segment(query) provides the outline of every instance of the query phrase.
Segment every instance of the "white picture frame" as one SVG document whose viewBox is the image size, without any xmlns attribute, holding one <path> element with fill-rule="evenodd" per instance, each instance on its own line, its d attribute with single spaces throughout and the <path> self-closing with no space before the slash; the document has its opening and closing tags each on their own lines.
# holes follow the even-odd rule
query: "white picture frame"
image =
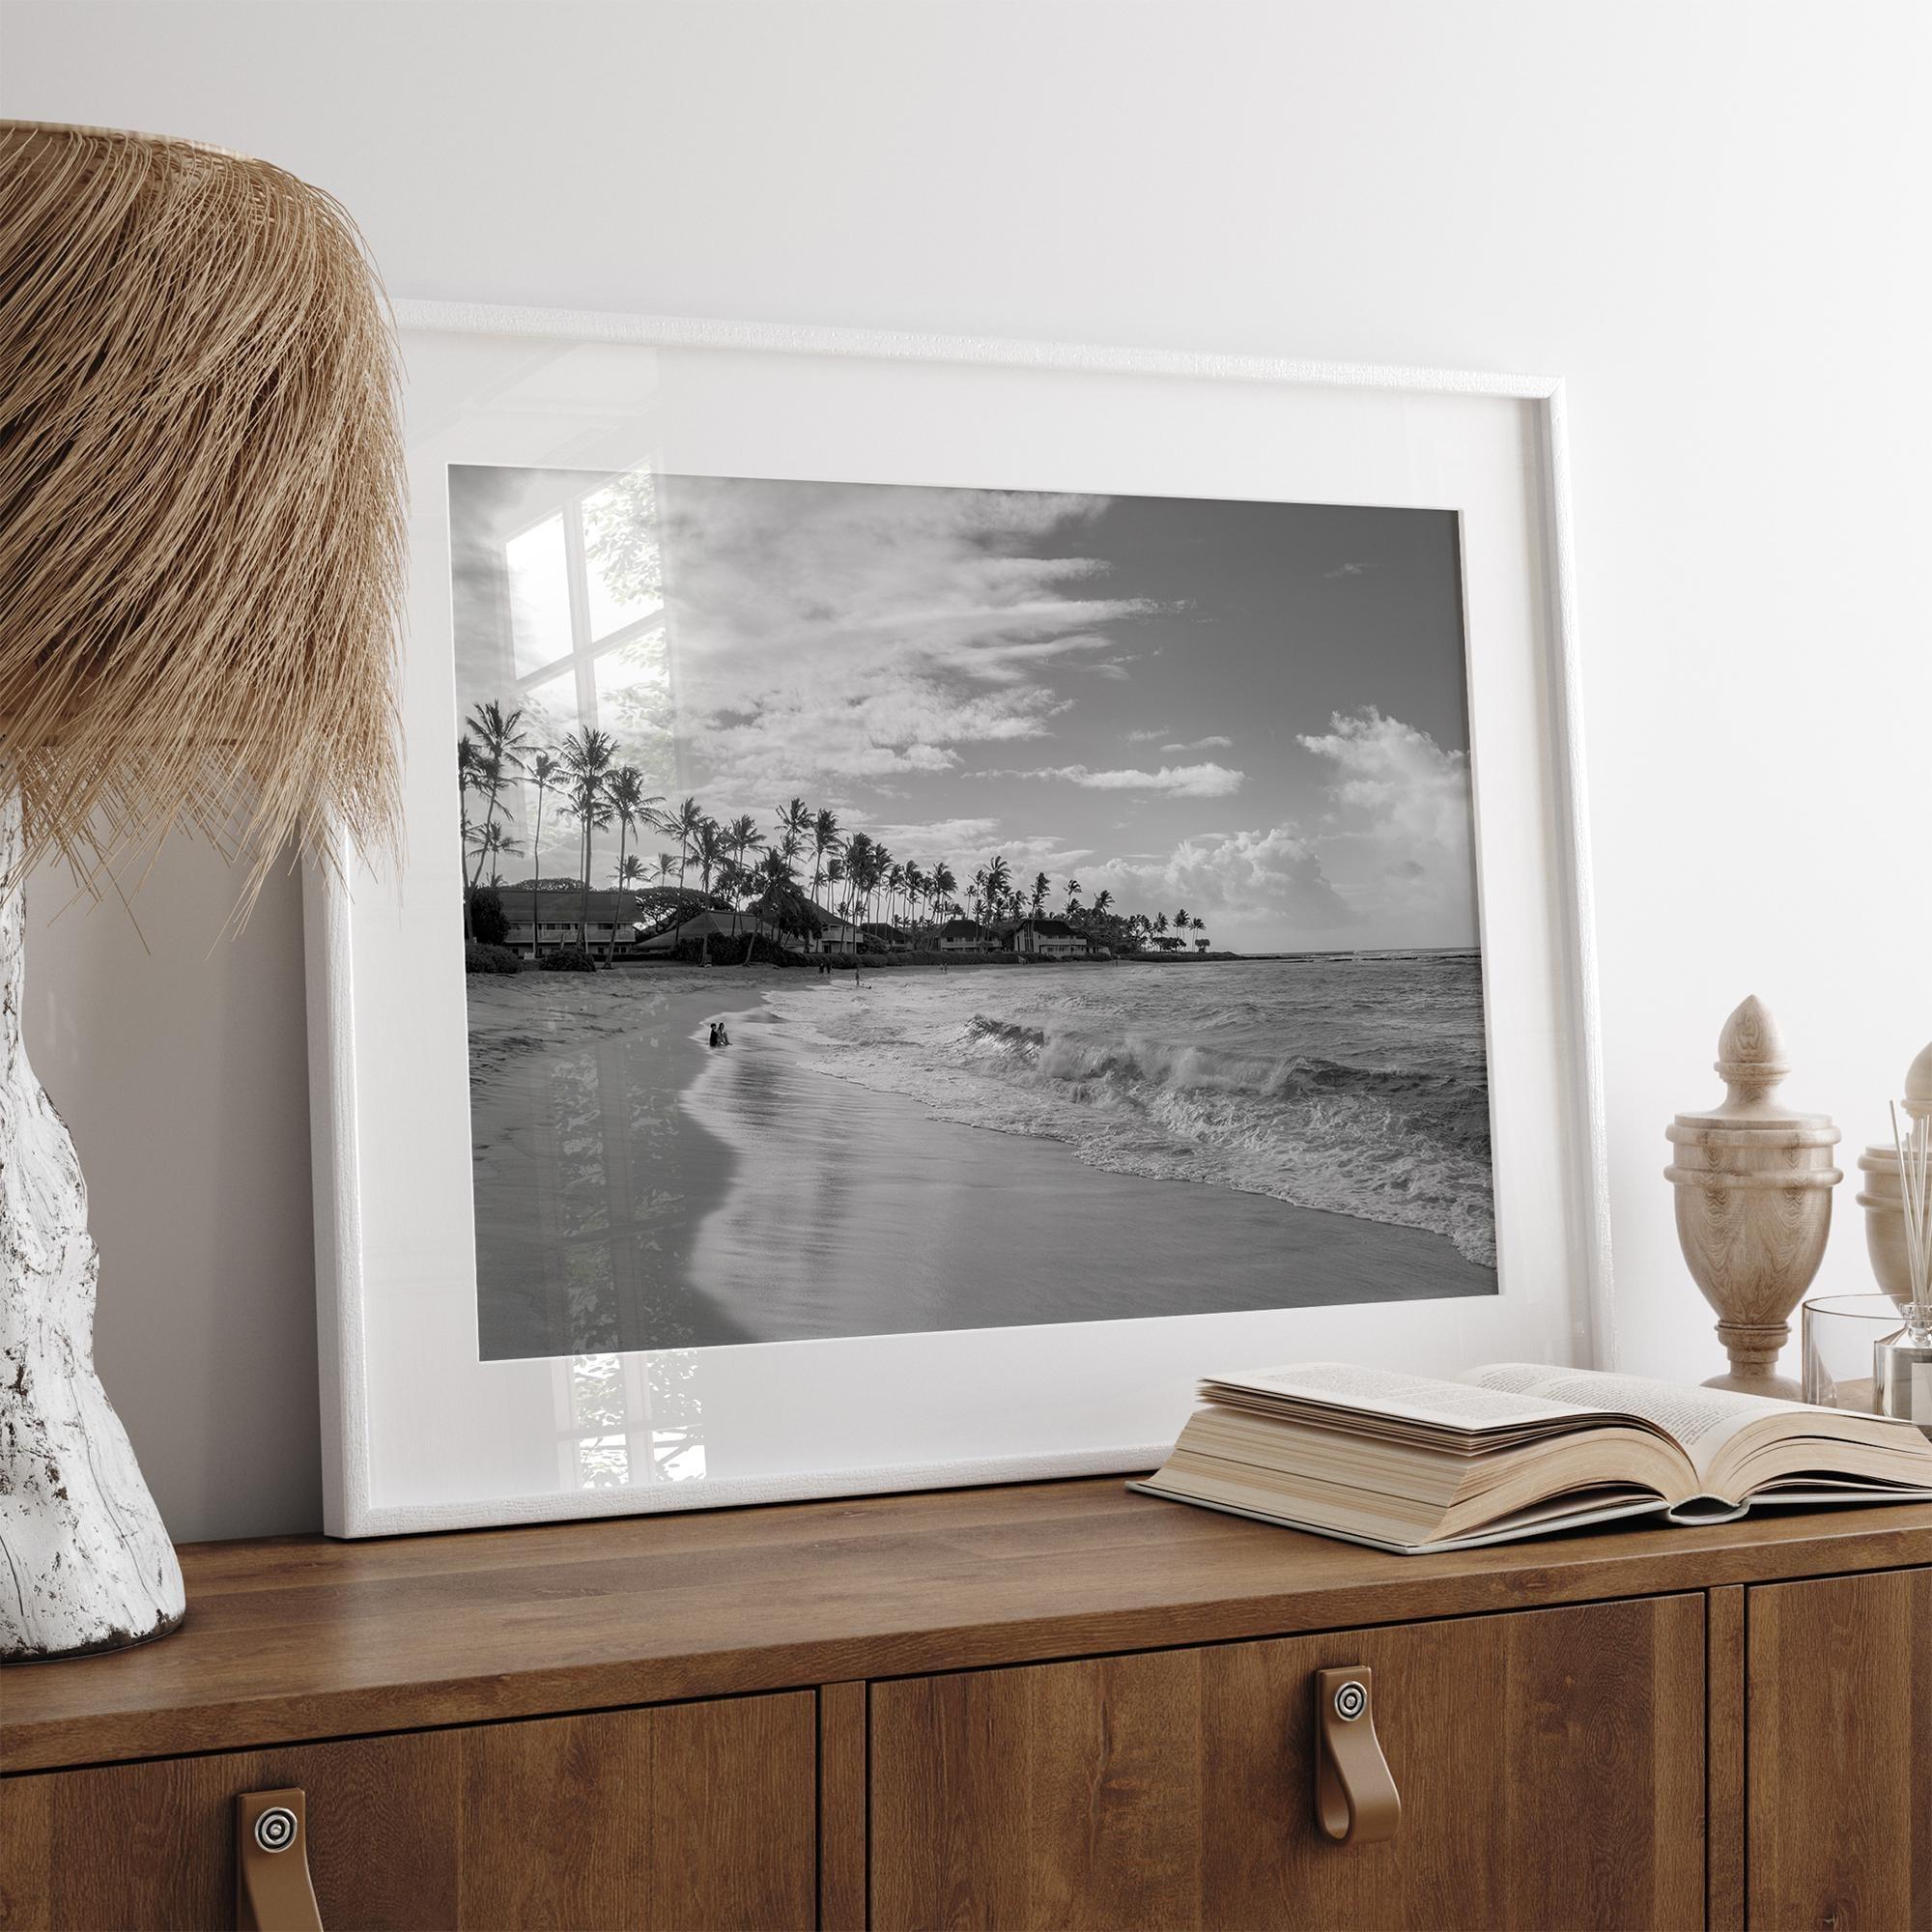
<svg viewBox="0 0 1932 1932">
<path fill-rule="evenodd" d="M 327 1530 L 345 1537 L 1143 1469 L 1166 1453 L 1202 1373 L 1342 1354 L 1423 1372 L 1506 1356 L 1613 1366 L 1616 1354 L 1562 385 L 1553 378 L 403 301 L 413 512 L 401 705 L 407 752 L 401 876 L 312 867 L 304 886 Z M 633 1480 L 586 1489 L 575 1459 L 584 1432 L 567 1358 L 484 1363 L 476 1352 L 462 958 L 442 930 L 438 854 L 456 847 L 447 522 L 439 477 L 452 460 L 616 466 L 648 412 L 675 466 L 706 472 L 1451 508 L 1462 516 L 1501 1293 L 1484 1297 L 812 1341 L 622 1356 L 615 1383 Z"/>
</svg>

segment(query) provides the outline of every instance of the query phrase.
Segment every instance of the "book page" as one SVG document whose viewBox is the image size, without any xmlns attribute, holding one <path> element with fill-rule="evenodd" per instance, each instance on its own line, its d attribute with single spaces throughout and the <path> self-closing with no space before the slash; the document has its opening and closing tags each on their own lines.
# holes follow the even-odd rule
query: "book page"
<svg viewBox="0 0 1932 1932">
<path fill-rule="evenodd" d="M 1250 1391 L 1261 1396 L 1384 1414 L 1441 1428 L 1476 1433 L 1596 1417 L 1594 1405 L 1469 1380 L 1451 1381 L 1345 1363 L 1309 1363 L 1253 1374 L 1208 1378 L 1201 1386 L 1204 1397 L 1212 1402 L 1220 1390 Z"/>
<path fill-rule="evenodd" d="M 1492 1364 L 1469 1372 L 1464 1378 L 1470 1385 L 1519 1398 L 1529 1396 L 1593 1406 L 1637 1416 L 1653 1423 L 1680 1444 L 1702 1476 L 1732 1436 L 1750 1424 L 1780 1413 L 1810 1415 L 1806 1405 L 1642 1378 L 1538 1364 Z"/>
</svg>

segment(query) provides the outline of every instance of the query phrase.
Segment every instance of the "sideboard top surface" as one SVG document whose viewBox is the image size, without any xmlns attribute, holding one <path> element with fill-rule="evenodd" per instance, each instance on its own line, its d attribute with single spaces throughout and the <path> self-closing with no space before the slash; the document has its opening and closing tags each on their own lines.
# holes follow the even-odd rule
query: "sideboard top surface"
<svg viewBox="0 0 1932 1932">
<path fill-rule="evenodd" d="M 1109 1478 L 342 1543 L 304 1538 L 201 1545 L 182 1551 L 190 1611 L 181 1632 L 138 1650 L 0 1672 L 0 1773 L 633 1704 L 1932 1563 L 1932 1504 L 1775 1515 L 1706 1528 L 1609 1529 L 1422 1558 L 1401 1557 L 1132 1494 Z"/>
</svg>

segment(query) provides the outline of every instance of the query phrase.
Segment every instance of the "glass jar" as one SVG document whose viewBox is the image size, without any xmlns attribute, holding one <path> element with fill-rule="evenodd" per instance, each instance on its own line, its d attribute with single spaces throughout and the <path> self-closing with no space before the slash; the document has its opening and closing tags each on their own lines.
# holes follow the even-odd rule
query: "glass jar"
<svg viewBox="0 0 1932 1932">
<path fill-rule="evenodd" d="M 1898 1305 L 1886 1293 L 1820 1296 L 1804 1304 L 1802 1325 L 1802 1374 L 1804 1400 L 1828 1407 L 1875 1412 L 1874 1345 L 1902 1335 L 1903 1325 Z"/>
</svg>

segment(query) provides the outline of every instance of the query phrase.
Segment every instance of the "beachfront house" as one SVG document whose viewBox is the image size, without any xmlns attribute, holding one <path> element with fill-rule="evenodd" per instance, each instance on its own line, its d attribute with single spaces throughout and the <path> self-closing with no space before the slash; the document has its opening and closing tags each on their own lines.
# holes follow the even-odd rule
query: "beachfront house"
<svg viewBox="0 0 1932 1932">
<path fill-rule="evenodd" d="M 507 926 L 506 944 L 511 950 L 527 954 L 582 943 L 597 953 L 612 951 L 616 957 L 631 956 L 641 909 L 636 895 L 628 891 L 591 889 L 586 896 L 580 886 L 542 887 L 510 886 L 497 888 Z"/>
<path fill-rule="evenodd" d="M 673 952 L 680 944 L 706 942 L 709 951 L 719 957 L 733 957 L 733 950 L 742 954 L 747 941 L 755 936 L 781 946 L 796 949 L 798 942 L 795 935 L 781 934 L 777 927 L 753 913 L 701 908 L 695 909 L 687 918 L 653 934 L 634 947 L 637 956 L 655 956 Z"/>
<path fill-rule="evenodd" d="M 858 924 L 822 907 L 813 906 L 821 925 L 809 942 L 803 943 L 803 950 L 814 953 L 851 954 L 860 951 L 864 929 Z"/>
<path fill-rule="evenodd" d="M 983 954 L 1000 951 L 1001 941 L 997 932 L 970 919 L 958 917 L 948 921 L 939 928 L 938 945 L 942 952 L 960 954 Z"/>
<path fill-rule="evenodd" d="M 892 924 L 882 922 L 865 922 L 861 928 L 867 945 L 874 951 L 902 952 L 910 950 L 911 940 L 904 931 Z"/>
<path fill-rule="evenodd" d="M 1018 922 L 1006 935 L 1009 949 L 1026 956 L 1047 959 L 1062 959 L 1087 956 L 1091 948 L 1087 936 L 1062 918 L 1029 917 Z"/>
</svg>

